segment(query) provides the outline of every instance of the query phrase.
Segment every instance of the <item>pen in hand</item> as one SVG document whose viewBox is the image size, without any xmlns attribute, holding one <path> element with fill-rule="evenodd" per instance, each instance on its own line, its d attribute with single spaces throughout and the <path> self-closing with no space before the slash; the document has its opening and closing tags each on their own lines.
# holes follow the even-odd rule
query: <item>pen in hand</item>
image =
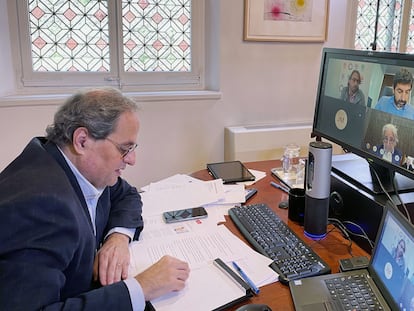
<svg viewBox="0 0 414 311">
<path fill-rule="evenodd" d="M 269 183 L 274 187 L 283 191 L 287 193 L 289 193 L 289 189 L 288 188 L 278 184 L 272 181 Z"/>
<path fill-rule="evenodd" d="M 243 279 L 251 288 L 256 295 L 260 292 L 260 290 L 254 283 L 241 268 L 235 261 L 232 261 L 233 266 Z"/>
</svg>

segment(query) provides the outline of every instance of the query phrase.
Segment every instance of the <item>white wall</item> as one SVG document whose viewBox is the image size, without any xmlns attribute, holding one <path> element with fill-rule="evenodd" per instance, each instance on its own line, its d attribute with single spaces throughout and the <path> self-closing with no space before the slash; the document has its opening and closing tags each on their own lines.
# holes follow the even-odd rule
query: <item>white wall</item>
<svg viewBox="0 0 414 311">
<path fill-rule="evenodd" d="M 221 100 L 158 102 L 141 103 L 142 108 L 140 112 L 141 128 L 137 153 L 137 164 L 125 172 L 124 176 L 134 185 L 140 187 L 176 173 L 187 173 L 205 168 L 206 163 L 224 160 L 224 127 L 245 124 L 259 124 L 297 122 L 311 122 L 313 118 L 314 105 L 318 80 L 321 51 L 323 47 L 345 47 L 345 39 L 347 0 L 330 1 L 328 39 L 323 43 L 243 42 L 243 0 L 207 0 L 207 7 L 210 13 L 208 18 L 210 45 L 206 50 L 216 63 L 207 69 L 212 74 L 217 75 L 211 83 L 219 88 L 222 93 Z M 2 145 L 0 155 L 0 170 L 4 168 L 22 149 L 32 136 L 43 134 L 46 126 L 51 122 L 57 105 L 33 107 L 22 106 L 10 107 L 0 107 L 0 129 Z M 0 67 L 4 73 L 10 65 L 10 52 L 7 28 L 7 12 L 5 1 L 0 1 L 0 47 Z M 0 77 L 0 94 L 6 94 L 11 85 L 10 78 L 3 74 Z"/>
</svg>

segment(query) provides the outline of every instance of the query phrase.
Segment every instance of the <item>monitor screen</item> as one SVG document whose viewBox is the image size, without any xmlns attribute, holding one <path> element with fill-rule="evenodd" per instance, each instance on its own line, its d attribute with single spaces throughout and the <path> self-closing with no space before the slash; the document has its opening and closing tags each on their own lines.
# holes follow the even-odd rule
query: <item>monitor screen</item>
<svg viewBox="0 0 414 311">
<path fill-rule="evenodd" d="M 387 191 L 393 191 L 392 182 L 394 181 L 399 191 L 414 189 L 414 101 L 412 97 L 412 76 L 414 72 L 414 55 L 380 52 L 324 48 L 322 55 L 321 68 L 313 127 L 313 136 L 325 138 L 341 146 L 346 150 L 358 156 L 349 162 L 342 162 L 337 165 L 333 162 L 331 166 L 361 182 L 372 183 L 366 187 L 374 192 L 382 192 L 381 188 L 377 183 L 377 175 Z M 361 161 L 365 162 L 367 170 L 361 169 Z M 367 172 L 367 176 L 358 176 Z"/>
</svg>

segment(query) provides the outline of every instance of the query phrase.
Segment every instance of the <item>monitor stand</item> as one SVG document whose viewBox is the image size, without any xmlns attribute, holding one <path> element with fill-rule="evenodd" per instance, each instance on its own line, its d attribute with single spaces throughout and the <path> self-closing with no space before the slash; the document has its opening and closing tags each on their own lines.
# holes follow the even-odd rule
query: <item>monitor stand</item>
<svg viewBox="0 0 414 311">
<path fill-rule="evenodd" d="M 332 171 L 345 178 L 352 181 L 354 184 L 358 184 L 373 194 L 382 194 L 384 192 L 378 182 L 373 170 L 365 159 L 350 153 L 348 154 L 338 155 L 334 155 L 332 159 Z M 393 180 L 394 177 L 397 187 L 399 193 L 414 191 L 414 180 L 398 173 L 394 173 L 386 168 L 378 165 L 374 165 L 375 171 L 379 177 L 383 186 L 388 193 L 394 193 Z"/>
</svg>

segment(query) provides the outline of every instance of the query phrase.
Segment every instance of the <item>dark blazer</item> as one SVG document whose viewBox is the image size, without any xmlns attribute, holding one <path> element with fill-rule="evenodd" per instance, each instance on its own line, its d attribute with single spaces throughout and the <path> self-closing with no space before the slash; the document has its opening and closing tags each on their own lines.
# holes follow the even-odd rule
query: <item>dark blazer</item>
<svg viewBox="0 0 414 311">
<path fill-rule="evenodd" d="M 392 163 L 394 164 L 401 165 L 402 157 L 402 153 L 399 149 L 395 148 L 394 147 L 394 151 L 392 155 Z M 385 149 L 383 144 L 378 146 L 377 146 L 375 151 L 374 154 L 381 158 L 383 157 L 384 151 Z"/>
<path fill-rule="evenodd" d="M 127 286 L 122 282 L 92 290 L 92 281 L 93 263 L 96 251 L 109 229 L 116 227 L 136 228 L 135 240 L 143 228 L 141 199 L 136 189 L 120 178 L 115 186 L 106 188 L 98 202 L 96 219 L 97 233 L 95 237 L 86 203 L 76 179 L 56 146 L 42 138 L 33 138 L 23 151 L 0 175 L 0 310 L 132 310 Z"/>
</svg>

